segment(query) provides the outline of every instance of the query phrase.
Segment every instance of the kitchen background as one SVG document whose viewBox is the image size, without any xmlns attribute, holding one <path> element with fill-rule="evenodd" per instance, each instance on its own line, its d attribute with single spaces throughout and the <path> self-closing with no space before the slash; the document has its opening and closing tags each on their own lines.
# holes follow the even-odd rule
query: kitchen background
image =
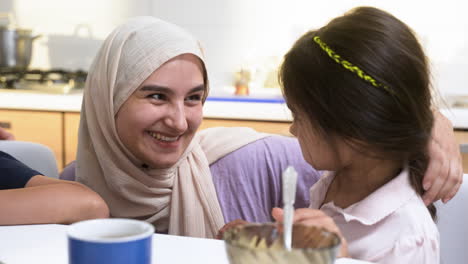
<svg viewBox="0 0 468 264">
<path fill-rule="evenodd" d="M 434 84 L 445 94 L 459 94 L 468 93 L 468 37 L 466 30 L 468 26 L 467 5 L 463 0 L 430 1 L 418 0 L 368 1 L 346 0 L 329 0 L 325 1 L 299 0 L 280 1 L 274 0 L 89 0 L 72 1 L 65 0 L 0 0 L 0 12 L 13 12 L 19 27 L 32 29 L 33 33 L 43 35 L 34 41 L 32 58 L 30 68 L 39 69 L 62 68 L 69 70 L 82 69 L 86 71 L 101 42 L 112 29 L 130 17 L 140 15 L 150 15 L 159 17 L 185 27 L 200 39 L 205 47 L 213 90 L 217 91 L 233 84 L 234 73 L 242 69 L 250 71 L 252 79 L 251 88 L 252 93 L 266 86 L 275 86 L 274 72 L 282 56 L 297 37 L 308 29 L 321 26 L 331 18 L 341 14 L 352 7 L 360 5 L 371 5 L 386 9 L 409 24 L 419 35 L 433 64 Z"/>
<path fill-rule="evenodd" d="M 144 15 L 156 16 L 181 26 L 194 34 L 202 43 L 205 49 L 211 85 L 210 96 L 204 106 L 204 119 L 200 129 L 216 126 L 248 126 L 263 132 L 289 135 L 289 127 L 292 117 L 283 100 L 276 79 L 276 71 L 282 56 L 299 36 L 306 31 L 324 25 L 329 19 L 342 14 L 353 7 L 363 5 L 376 6 L 389 11 L 407 23 L 416 31 L 432 63 L 433 83 L 445 100 L 441 112 L 451 120 L 456 130 L 455 135 L 464 153 L 464 172 L 468 172 L 468 34 L 467 2 L 463 0 L 389 0 L 385 1 L 345 0 L 156 0 L 0 0 L 0 25 L 15 22 L 18 28 L 28 28 L 41 37 L 33 40 L 32 57 L 27 74 L 9 73 L 0 76 L 0 125 L 15 134 L 18 140 L 37 142 L 49 146 L 56 156 L 59 170 L 76 158 L 77 137 L 82 97 L 83 80 L 95 54 L 106 36 L 117 26 L 130 17 Z M 247 82 L 250 94 L 246 96 L 245 89 L 236 89 L 242 81 Z M 52 84 L 55 95 L 46 90 L 45 84 Z M 6 18 L 5 13 L 13 14 L 14 20 Z M 44 82 L 41 76 L 45 73 L 48 81 Z M 22 84 L 32 90 L 21 90 Z M 234 96 L 237 90 L 242 96 Z"/>
</svg>

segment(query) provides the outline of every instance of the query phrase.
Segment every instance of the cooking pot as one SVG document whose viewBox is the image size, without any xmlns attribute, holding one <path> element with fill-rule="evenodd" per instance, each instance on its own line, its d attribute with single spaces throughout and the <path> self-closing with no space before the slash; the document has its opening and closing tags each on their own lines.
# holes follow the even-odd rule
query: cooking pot
<svg viewBox="0 0 468 264">
<path fill-rule="evenodd" d="M 7 25 L 0 25 L 0 70 L 25 70 L 29 65 L 32 53 L 32 44 L 34 40 L 41 36 L 40 35 L 32 36 L 32 31 L 28 29 L 22 29 L 16 28 L 16 24 L 11 13 L 4 14 L 0 13 L 0 18 L 7 18 L 9 22 Z"/>
</svg>

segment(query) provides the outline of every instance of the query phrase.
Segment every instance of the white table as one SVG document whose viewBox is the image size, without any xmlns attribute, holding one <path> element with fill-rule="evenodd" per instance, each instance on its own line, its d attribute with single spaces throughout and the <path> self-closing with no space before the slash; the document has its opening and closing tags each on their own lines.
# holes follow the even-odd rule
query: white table
<svg viewBox="0 0 468 264">
<path fill-rule="evenodd" d="M 0 264 L 64 264 L 68 263 L 66 225 L 24 225 L 20 226 L 0 226 Z M 153 237 L 153 263 L 162 264 L 212 264 L 229 264 L 226 254 L 223 241 L 217 240 L 194 238 L 155 234 Z M 339 259 L 334 263 L 339 264 L 364 264 L 364 262 L 348 259 Z"/>
</svg>

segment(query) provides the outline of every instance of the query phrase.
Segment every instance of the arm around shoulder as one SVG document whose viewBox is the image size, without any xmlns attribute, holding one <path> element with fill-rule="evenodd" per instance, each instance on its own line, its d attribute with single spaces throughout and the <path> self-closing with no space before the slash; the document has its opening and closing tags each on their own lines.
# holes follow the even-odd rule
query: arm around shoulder
<svg viewBox="0 0 468 264">
<path fill-rule="evenodd" d="M 40 175 L 36 175 L 29 180 L 24 188 L 4 190 L 0 191 L 0 225 L 37 224 L 53 223 L 60 224 L 67 224 L 88 219 L 109 217 L 109 210 L 107 205 L 103 199 L 96 193 L 87 187 L 79 183 L 55 179 Z"/>
</svg>

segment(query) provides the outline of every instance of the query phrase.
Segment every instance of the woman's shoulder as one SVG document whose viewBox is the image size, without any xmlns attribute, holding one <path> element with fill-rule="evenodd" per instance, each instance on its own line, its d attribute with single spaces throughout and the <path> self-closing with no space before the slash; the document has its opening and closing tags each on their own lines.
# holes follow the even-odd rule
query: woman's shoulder
<svg viewBox="0 0 468 264">
<path fill-rule="evenodd" d="M 211 165 L 213 167 L 222 167 L 232 171 L 241 170 L 250 172 L 254 169 L 260 172 L 273 172 L 278 175 L 289 166 L 293 166 L 295 169 L 303 174 L 308 174 L 317 175 L 320 173 L 310 166 L 304 159 L 299 144 L 296 138 L 276 135 L 271 135 L 273 136 L 264 137 L 242 147 L 228 154 Z"/>
<path fill-rule="evenodd" d="M 289 166 L 293 166 L 298 173 L 299 177 L 298 179 L 296 204 L 300 207 L 307 207 L 309 204 L 309 189 L 320 177 L 321 173 L 308 164 L 304 159 L 299 145 L 297 139 L 289 137 L 275 135 L 263 138 L 249 144 L 229 154 L 210 165 L 213 181 L 217 189 L 222 189 L 224 185 L 225 189 L 236 189 L 236 191 L 244 191 L 249 188 L 253 192 L 266 192 L 263 190 L 268 190 L 273 200 L 279 201 L 281 192 L 281 176 L 283 171 Z"/>
<path fill-rule="evenodd" d="M 289 137 L 276 135 L 270 135 L 272 136 L 265 137 L 252 142 L 236 150 L 225 156 L 226 157 L 236 158 L 241 159 L 248 160 L 252 160 L 254 154 L 257 155 L 268 155 L 268 158 L 275 160 L 284 160 L 284 158 L 293 159 L 299 158 L 303 161 L 301 150 L 300 152 L 300 147 L 296 138 Z"/>
<path fill-rule="evenodd" d="M 309 203 L 309 188 L 316 182 L 320 175 L 303 159 L 299 145 L 295 138 L 274 135 L 261 138 L 234 151 L 210 165 L 210 169 L 218 196 L 226 221 L 231 221 L 239 218 L 250 221 L 257 222 L 271 221 L 271 209 L 281 205 L 281 174 L 290 165 L 294 167 L 300 176 L 298 180 L 298 187 L 295 206 L 300 207 L 307 207 Z"/>
</svg>

